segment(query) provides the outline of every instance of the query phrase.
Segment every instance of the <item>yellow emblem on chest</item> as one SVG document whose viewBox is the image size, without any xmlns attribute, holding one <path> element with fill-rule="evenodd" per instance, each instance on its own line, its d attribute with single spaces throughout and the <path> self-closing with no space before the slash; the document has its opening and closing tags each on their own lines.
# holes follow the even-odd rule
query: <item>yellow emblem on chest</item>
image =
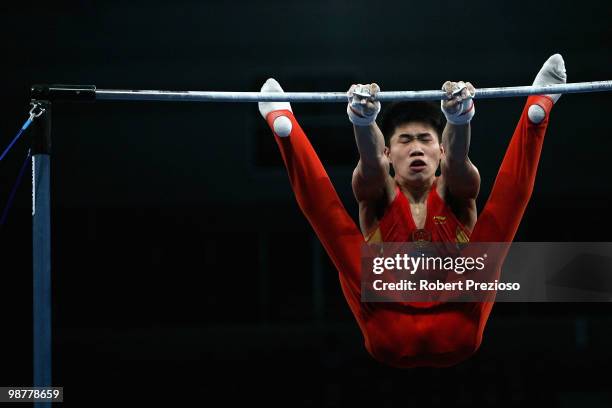
<svg viewBox="0 0 612 408">
<path fill-rule="evenodd" d="M 447 216 L 443 216 L 437 215 L 438 216 L 433 216 L 433 220 L 435 224 L 442 224 L 446 223 Z"/>
</svg>

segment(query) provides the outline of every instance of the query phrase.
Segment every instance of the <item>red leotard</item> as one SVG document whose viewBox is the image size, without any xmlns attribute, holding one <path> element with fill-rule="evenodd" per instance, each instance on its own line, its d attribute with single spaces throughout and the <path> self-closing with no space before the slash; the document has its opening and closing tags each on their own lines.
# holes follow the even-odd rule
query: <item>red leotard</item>
<svg viewBox="0 0 612 408">
<path fill-rule="evenodd" d="M 468 242 L 470 233 L 468 229 L 460 223 L 454 214 L 438 194 L 436 188 L 438 178 L 436 178 L 427 197 L 426 210 L 427 218 L 423 229 L 417 229 L 412 216 L 408 199 L 396 184 L 396 197 L 386 210 L 377 227 L 366 239 L 367 242 L 405 242 L 423 240 L 438 242 L 446 242 L 461 243 Z"/>
<path fill-rule="evenodd" d="M 285 116 L 292 121 L 291 135 L 283 138 L 275 135 L 298 204 L 312 226 L 338 271 L 342 290 L 364 336 L 366 348 L 375 359 L 395 367 L 446 366 L 455 364 L 471 356 L 481 344 L 484 329 L 494 301 L 465 303 L 444 303 L 424 308 L 402 303 L 376 302 L 361 302 L 361 247 L 365 240 L 342 204 L 324 168 L 303 131 L 290 111 L 282 110 L 269 113 L 266 119 L 272 130 L 274 121 L 279 116 Z M 532 192 L 538 163 L 552 103 L 548 97 L 531 95 L 528 99 L 503 160 L 488 200 L 469 238 L 471 242 L 512 242 Z M 447 208 L 442 208 L 435 190 L 428 200 L 428 225 L 431 234 L 442 239 L 457 237 L 456 228 Z M 386 211 L 395 215 L 387 221 L 381 220 L 381 229 L 388 227 L 387 234 L 394 237 L 392 231 L 403 211 L 407 222 L 402 224 L 406 234 L 414 224 L 408 205 L 402 209 L 402 197 L 398 198 Z M 539 124 L 530 123 L 527 112 L 531 104 L 539 104 L 546 112 L 546 118 Z M 435 222 L 434 216 L 446 216 L 448 230 Z"/>
</svg>

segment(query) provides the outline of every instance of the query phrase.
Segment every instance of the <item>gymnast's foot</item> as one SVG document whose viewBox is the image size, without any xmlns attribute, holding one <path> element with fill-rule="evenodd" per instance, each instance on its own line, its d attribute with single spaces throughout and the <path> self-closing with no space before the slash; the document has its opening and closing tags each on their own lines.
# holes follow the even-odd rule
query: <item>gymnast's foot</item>
<svg viewBox="0 0 612 408">
<path fill-rule="evenodd" d="M 538 73 L 533 83 L 534 86 L 540 86 L 566 83 L 567 78 L 564 60 L 560 54 L 554 54 L 546 61 Z M 538 105 L 533 105 L 529 107 L 528 115 L 531 121 L 536 124 L 540 123 L 544 119 L 546 114 L 544 108 Z M 555 103 L 560 98 L 561 94 L 549 94 L 548 97 Z"/>
<path fill-rule="evenodd" d="M 288 110 L 292 112 L 292 110 L 289 102 L 259 102 L 258 104 L 259 110 L 263 118 L 266 119 L 269 113 L 280 110 Z M 279 116 L 274 120 L 273 129 L 276 134 L 281 137 L 287 137 L 291 133 L 292 127 L 290 119 L 285 116 Z M 279 83 L 274 78 L 270 78 L 262 85 L 261 92 L 264 93 L 275 92 L 280 93 L 284 92 Z"/>
</svg>

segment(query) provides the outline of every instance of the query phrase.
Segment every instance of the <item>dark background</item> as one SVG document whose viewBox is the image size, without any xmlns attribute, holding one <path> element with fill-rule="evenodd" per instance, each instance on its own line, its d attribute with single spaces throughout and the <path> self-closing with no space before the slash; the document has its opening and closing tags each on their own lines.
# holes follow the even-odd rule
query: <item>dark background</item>
<svg viewBox="0 0 612 408">
<path fill-rule="evenodd" d="M 496 304 L 480 349 L 473 358 L 452 368 L 399 370 L 380 365 L 366 353 L 362 337 L 340 291 L 337 274 L 295 202 L 276 145 L 255 104 L 137 103 L 101 103 L 54 106 L 52 183 L 54 384 L 65 387 L 67 406 L 116 405 L 120 400 L 140 406 L 150 402 L 241 403 L 295 406 L 375 406 L 484 405 L 611 406 L 610 376 L 611 304 Z M 469 80 L 477 87 L 530 85 L 543 62 L 556 51 L 565 57 L 569 82 L 611 79 L 611 5 L 605 1 L 474 2 L 268 1 L 218 1 L 76 2 L 72 1 L 4 3 L 0 8 L 3 74 L 0 147 L 6 146 L 26 118 L 31 83 L 95 84 L 99 88 L 256 91 L 272 75 L 289 91 L 344 91 L 353 83 L 378 82 L 383 90 L 438 89 L 445 80 Z M 610 93 L 563 95 L 552 114 L 534 193 L 516 241 L 610 241 L 612 97 Z M 6 226 L 0 228 L 1 318 L 0 385 L 32 385 L 32 337 L 30 181 L 27 172 Z M 294 111 L 318 151 L 350 215 L 358 219 L 349 181 L 358 156 L 343 104 L 293 104 Z M 470 156 L 483 175 L 479 209 L 483 206 L 524 102 L 522 98 L 478 101 Z M 29 145 L 25 136 L 0 165 L 0 206 L 4 204 Z"/>
</svg>

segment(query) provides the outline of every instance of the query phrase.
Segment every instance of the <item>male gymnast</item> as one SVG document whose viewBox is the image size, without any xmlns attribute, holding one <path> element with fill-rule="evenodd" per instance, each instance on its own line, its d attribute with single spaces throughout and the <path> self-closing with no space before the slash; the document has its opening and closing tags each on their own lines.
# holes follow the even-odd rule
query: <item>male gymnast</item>
<svg viewBox="0 0 612 408">
<path fill-rule="evenodd" d="M 474 87 L 469 83 L 447 81 L 443 86 L 449 99 L 441 102 L 441 110 L 447 120 L 444 126 L 439 110 L 426 103 L 393 103 L 383 114 L 381 128 L 375 123 L 381 105 L 376 99 L 378 85 L 353 85 L 349 90 L 347 112 L 353 126 L 360 158 L 352 178 L 353 192 L 359 204 L 360 231 L 344 208 L 323 166 L 292 112 L 291 104 L 284 102 L 259 102 L 259 111 L 272 130 L 288 172 L 290 182 L 298 204 L 312 226 L 338 271 L 342 290 L 364 336 L 366 349 L 378 361 L 397 367 L 435 366 L 440 367 L 453 365 L 471 356 L 481 344 L 483 332 L 494 302 L 436 303 L 361 302 L 361 246 L 366 242 L 399 242 L 420 241 L 445 242 L 512 242 L 532 193 L 539 159 L 551 109 L 561 95 L 532 96 L 528 98 L 501 165 L 490 195 L 481 214 L 477 215 L 475 201 L 480 189 L 480 175 L 468 156 L 470 141 L 470 122 L 475 114 Z M 533 85 L 566 83 L 565 65 L 561 56 L 556 53 L 546 61 L 535 78 Z M 262 87 L 261 92 L 284 92 L 276 80 L 270 78 Z"/>
</svg>

